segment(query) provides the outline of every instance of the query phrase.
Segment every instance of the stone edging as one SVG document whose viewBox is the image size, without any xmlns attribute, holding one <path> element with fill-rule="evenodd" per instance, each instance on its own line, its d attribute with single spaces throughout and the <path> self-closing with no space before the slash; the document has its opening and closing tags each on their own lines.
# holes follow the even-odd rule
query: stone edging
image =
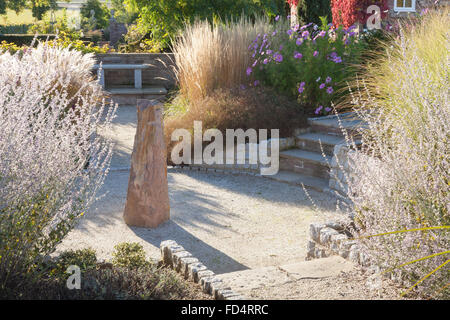
<svg viewBox="0 0 450 320">
<path fill-rule="evenodd" d="M 171 268 L 180 274 L 186 279 L 201 285 L 203 292 L 204 292 L 212 296 L 217 300 L 241 300 L 245 299 L 242 295 L 234 291 L 228 286 L 217 276 L 202 263 L 198 259 L 194 257 L 174 240 L 161 241 L 160 247 L 162 260 L 163 264 Z"/>
</svg>

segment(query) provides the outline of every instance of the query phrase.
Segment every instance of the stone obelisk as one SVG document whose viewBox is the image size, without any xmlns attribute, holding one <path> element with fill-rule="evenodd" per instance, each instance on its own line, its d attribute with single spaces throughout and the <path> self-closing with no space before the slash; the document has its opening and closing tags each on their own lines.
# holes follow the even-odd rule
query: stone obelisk
<svg viewBox="0 0 450 320">
<path fill-rule="evenodd" d="M 154 228 L 170 218 L 170 209 L 168 191 L 166 152 L 162 123 L 162 104 L 155 100 L 137 100 L 137 111 L 138 121 L 131 161 L 131 166 L 126 203 L 124 213 L 124 219 L 127 224 L 131 226 Z"/>
</svg>

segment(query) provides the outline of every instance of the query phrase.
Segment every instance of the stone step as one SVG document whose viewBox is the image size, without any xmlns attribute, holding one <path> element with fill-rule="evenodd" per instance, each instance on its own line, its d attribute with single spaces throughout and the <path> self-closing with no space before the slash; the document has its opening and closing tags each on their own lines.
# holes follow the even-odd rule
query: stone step
<svg viewBox="0 0 450 320">
<path fill-rule="evenodd" d="M 258 294 L 258 290 L 266 288 L 275 288 L 286 284 L 303 280 L 314 279 L 312 280 L 326 279 L 332 277 L 338 277 L 343 272 L 349 272 L 355 269 L 354 264 L 338 256 L 331 256 L 331 257 L 307 261 L 301 261 L 284 265 L 276 266 L 269 266 L 220 274 L 217 276 L 221 279 L 235 291 L 247 297 L 255 299 L 259 299 Z M 270 299 L 277 299 L 276 293 L 273 293 L 273 296 L 267 297 Z M 298 282 L 299 286 L 302 283 Z"/>
<path fill-rule="evenodd" d="M 345 142 L 344 137 L 340 136 L 326 134 L 318 132 L 313 132 L 309 133 L 306 133 L 296 136 L 296 146 L 303 150 L 310 151 L 322 154 L 322 147 L 325 154 L 329 156 L 333 155 L 335 145 Z"/>
<path fill-rule="evenodd" d="M 329 179 L 329 167 L 328 163 L 331 163 L 332 156 L 326 156 L 325 158 L 319 153 L 297 149 L 289 149 L 291 150 L 281 151 L 280 154 L 280 170 L 285 170 L 303 174 L 308 176 L 312 176 L 321 178 L 325 179 Z"/>
<path fill-rule="evenodd" d="M 105 90 L 110 96 L 112 100 L 120 105 L 136 105 L 138 99 L 150 99 L 148 100 L 156 99 L 161 101 L 165 99 L 167 92 L 166 88 L 162 86 L 148 86 L 141 88 L 128 87 L 124 86 L 118 87 L 107 87 Z"/>
<path fill-rule="evenodd" d="M 309 176 L 294 172 L 290 171 L 281 170 L 275 175 L 268 175 L 263 177 L 292 185 L 298 186 L 302 186 L 302 184 L 307 188 L 312 189 L 319 192 L 324 192 L 328 187 L 328 179 L 324 179 L 316 177 Z"/>
<path fill-rule="evenodd" d="M 330 135 L 343 136 L 342 129 L 346 130 L 350 134 L 355 135 L 357 132 L 357 130 L 365 126 L 365 123 L 359 118 L 358 118 L 354 112 L 347 112 L 347 113 L 338 114 L 339 118 L 335 115 L 332 115 L 323 117 L 311 118 L 308 119 L 308 123 L 310 126 L 312 131 L 317 132 L 324 133 Z M 340 120 L 342 128 L 340 126 L 339 121 Z"/>
<path fill-rule="evenodd" d="M 105 88 L 107 89 L 105 90 L 114 95 L 116 94 L 125 95 L 137 95 L 148 94 L 159 95 L 163 95 L 167 94 L 167 90 L 163 87 L 157 86 L 147 86 L 142 88 L 126 87 L 119 87 Z"/>
</svg>

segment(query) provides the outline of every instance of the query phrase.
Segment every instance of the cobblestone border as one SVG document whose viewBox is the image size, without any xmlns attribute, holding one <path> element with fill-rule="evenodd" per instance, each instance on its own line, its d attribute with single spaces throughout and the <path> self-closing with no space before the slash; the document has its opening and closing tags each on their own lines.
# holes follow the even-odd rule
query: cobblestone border
<svg viewBox="0 0 450 320">
<path fill-rule="evenodd" d="M 234 291 L 228 286 L 217 276 L 189 252 L 187 251 L 174 240 L 161 241 L 160 246 L 161 256 L 163 264 L 171 268 L 184 277 L 184 279 L 200 284 L 204 292 L 212 296 L 217 300 L 244 300 L 245 298 L 240 294 Z"/>
</svg>

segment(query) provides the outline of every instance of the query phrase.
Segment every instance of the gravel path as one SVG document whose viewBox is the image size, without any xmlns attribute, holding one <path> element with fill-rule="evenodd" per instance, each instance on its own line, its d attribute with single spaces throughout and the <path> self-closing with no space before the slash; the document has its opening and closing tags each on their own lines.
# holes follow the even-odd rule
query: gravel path
<svg viewBox="0 0 450 320">
<path fill-rule="evenodd" d="M 309 223 L 318 220 L 320 215 L 316 212 L 302 189 L 297 187 L 258 177 L 243 175 L 175 169 L 168 169 L 169 192 L 171 208 L 171 220 L 155 229 L 131 228 L 124 223 L 122 217 L 128 181 L 130 160 L 136 125 L 136 112 L 134 107 L 120 107 L 113 130 L 102 134 L 112 137 L 116 143 L 111 165 L 112 169 L 101 192 L 106 194 L 80 222 L 76 229 L 71 232 L 62 244 L 61 249 L 91 247 L 97 251 L 100 258 L 108 259 L 115 245 L 120 242 L 131 241 L 141 243 L 150 257 L 159 258 L 159 245 L 162 240 L 173 239 L 190 251 L 216 273 L 222 273 L 264 266 L 280 265 L 304 259 L 307 234 Z M 310 193 L 322 210 L 332 213 L 334 206 L 332 199 L 325 195 L 311 191 Z"/>
<path fill-rule="evenodd" d="M 335 201 L 327 195 L 311 191 L 311 195 L 320 211 L 315 211 L 309 199 L 301 188 L 260 177 L 178 169 L 168 169 L 168 176 L 171 211 L 171 220 L 154 229 L 127 227 L 122 218 L 129 175 L 129 165 L 136 125 L 136 113 L 134 107 L 120 107 L 113 131 L 102 133 L 111 137 L 116 141 L 115 153 L 111 165 L 112 169 L 103 187 L 102 193 L 106 193 L 82 219 L 77 227 L 72 230 L 60 246 L 60 250 L 90 247 L 96 250 L 100 259 L 109 259 L 115 245 L 122 242 L 138 242 L 142 244 L 148 256 L 156 259 L 160 258 L 159 245 L 162 240 L 172 239 L 184 247 L 217 274 L 286 265 L 304 260 L 309 227 L 310 223 L 324 220 L 326 216 L 334 215 Z M 252 298 L 322 298 L 326 296 L 330 286 L 343 284 L 338 275 L 314 280 L 303 279 L 281 284 L 275 289 L 265 286 L 247 293 Z M 331 297 L 339 298 L 339 291 L 336 287 Z M 319 290 L 322 294 L 312 294 L 311 290 Z M 358 279 L 353 286 L 362 286 Z M 361 297 L 361 293 L 354 295 Z"/>
<path fill-rule="evenodd" d="M 104 187 L 108 194 L 96 204 L 94 209 L 85 216 L 75 230 L 70 233 L 63 243 L 63 248 L 77 248 L 89 246 L 97 250 L 99 257 L 107 259 L 115 244 L 126 241 L 140 242 L 150 257 L 159 258 L 159 245 L 162 240 L 172 239 L 182 245 L 207 265 L 214 272 L 221 273 L 259 267 L 284 264 L 304 259 L 309 224 L 318 219 L 303 191 L 299 188 L 257 177 L 183 170 L 169 170 L 168 176 L 171 211 L 171 220 L 154 229 L 130 228 L 123 222 L 122 215 L 126 197 L 126 189 L 129 175 L 128 171 L 110 172 Z M 325 206 L 327 199 L 321 194 L 310 193 Z"/>
</svg>

